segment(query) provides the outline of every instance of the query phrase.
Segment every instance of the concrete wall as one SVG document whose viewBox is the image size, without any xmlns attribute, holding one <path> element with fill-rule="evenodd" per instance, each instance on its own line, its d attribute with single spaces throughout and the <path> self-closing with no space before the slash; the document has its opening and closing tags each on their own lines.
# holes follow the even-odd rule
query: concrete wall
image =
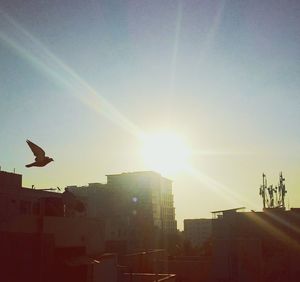
<svg viewBox="0 0 300 282">
<path fill-rule="evenodd" d="M 54 249 L 54 238 L 50 235 L 45 235 L 22 233 L 18 233 L 0 232 L 0 270 L 0 281 L 15 282 L 27 281 L 36 282 L 48 282 L 53 281 L 53 277 Z"/>
<path fill-rule="evenodd" d="M 206 241 L 211 237 L 212 233 L 212 220 L 210 219 L 185 219 L 184 222 L 184 236 L 185 240 L 189 241 L 193 247 L 201 247 L 205 241 Z"/>
<path fill-rule="evenodd" d="M 109 256 L 104 256 L 99 259 L 99 263 L 94 263 L 93 266 L 93 277 L 92 282 L 98 282 L 102 281 L 109 282 L 117 282 L 118 280 L 118 272 L 116 256 L 111 255 Z"/>
<path fill-rule="evenodd" d="M 278 281 L 283 282 L 298 281 L 300 256 L 294 255 L 300 251 L 299 243 L 300 241 L 299 231 L 300 213 L 297 209 L 288 211 L 281 209 L 268 209 L 263 212 L 224 212 L 223 216 L 213 221 L 213 268 L 217 270 L 213 272 L 215 277 L 213 281 L 236 281 L 240 282 L 255 281 Z"/>
<path fill-rule="evenodd" d="M 231 281 L 234 279 L 237 279 L 233 281 L 251 282 L 254 281 L 262 281 L 262 261 L 261 244 L 260 240 L 249 239 L 245 240 L 239 239 L 237 240 L 218 240 L 214 241 L 213 260 L 214 269 L 213 273 L 213 281 L 225 280 Z"/>
<path fill-rule="evenodd" d="M 168 273 L 172 273 L 176 274 L 176 281 L 193 282 L 206 282 L 210 281 L 211 267 L 211 262 L 210 258 L 201 259 L 197 260 L 193 260 L 188 258 L 183 259 L 185 260 L 172 260 L 168 261 Z"/>
<path fill-rule="evenodd" d="M 161 274 L 143 273 L 127 273 L 123 275 L 123 279 L 122 282 L 175 282 L 176 280 L 176 276 L 171 274 Z"/>
<path fill-rule="evenodd" d="M 32 189 L 25 188 L 13 189 L 7 189 L 7 187 L 0 187 L 0 226 L 3 221 L 9 221 L 13 217 L 20 215 L 36 215 L 41 214 L 42 210 L 46 214 L 49 210 L 49 199 L 55 198 L 58 205 L 54 209 L 60 208 L 60 212 L 59 216 L 63 216 L 63 204 L 61 196 L 61 193 L 56 193 L 47 191 L 43 191 Z M 37 205 L 38 207 L 38 211 L 34 210 Z M 52 208 L 54 203 L 51 203 Z M 48 208 L 45 207 L 48 206 Z"/>
<path fill-rule="evenodd" d="M 81 217 L 48 217 L 44 216 L 43 218 L 36 216 L 17 216 L 8 221 L 4 227 L 7 232 L 37 233 L 42 230 L 43 234 L 53 234 L 55 239 L 55 247 L 62 247 L 85 246 L 86 248 L 87 254 L 100 254 L 104 252 L 104 225 L 103 221 Z"/>
<path fill-rule="evenodd" d="M 119 260 L 119 264 L 123 266 L 127 266 L 129 271 L 131 272 L 140 273 L 156 273 L 154 272 L 163 273 L 168 273 L 167 268 L 167 258 L 166 251 L 164 250 L 152 250 L 154 251 L 135 253 L 137 254 L 132 254 L 121 256 Z"/>
</svg>

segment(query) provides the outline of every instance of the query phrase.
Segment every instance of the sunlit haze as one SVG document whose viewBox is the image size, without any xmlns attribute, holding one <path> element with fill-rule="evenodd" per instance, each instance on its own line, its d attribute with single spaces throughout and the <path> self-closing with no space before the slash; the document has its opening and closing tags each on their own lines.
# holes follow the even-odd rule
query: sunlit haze
<svg viewBox="0 0 300 282">
<path fill-rule="evenodd" d="M 141 154 L 146 166 L 151 170 L 157 171 L 165 175 L 169 175 L 174 176 L 178 172 L 183 171 L 187 169 L 190 155 L 190 150 L 183 140 L 177 135 L 173 133 L 161 132 L 155 134 L 147 135 L 143 135 L 141 138 L 142 146 L 141 150 Z"/>
<path fill-rule="evenodd" d="M 138 171 L 155 170 L 172 180 L 177 221 L 180 229 L 184 218 L 211 217 L 210 211 L 243 206 L 255 210 L 263 208 L 258 192 L 264 171 L 270 183 L 277 184 L 279 172 L 283 171 L 288 191 L 286 204 L 290 207 L 300 206 L 300 75 L 300 1 L 262 1 L 256 0 L 234 1 L 179 1 L 76 1 L 30 1 L 3 0 L 0 4 L 0 161 L 1 169 L 22 174 L 24 186 L 41 188 L 60 187 L 106 181 L 106 174 Z M 43 168 L 24 168 L 34 158 L 26 143 L 26 138 L 39 145 L 55 160 Z"/>
</svg>

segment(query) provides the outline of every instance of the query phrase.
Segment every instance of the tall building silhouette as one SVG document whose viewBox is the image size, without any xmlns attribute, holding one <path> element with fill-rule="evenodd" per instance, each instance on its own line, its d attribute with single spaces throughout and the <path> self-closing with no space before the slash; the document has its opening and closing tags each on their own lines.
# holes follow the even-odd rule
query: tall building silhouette
<svg viewBox="0 0 300 282">
<path fill-rule="evenodd" d="M 69 186 L 67 188 L 82 199 L 85 203 L 87 208 L 87 216 L 91 217 L 102 218 L 106 219 L 106 235 L 107 247 L 112 250 L 120 248 L 130 251 L 134 250 L 151 249 L 159 247 L 164 247 L 167 236 L 177 232 L 177 223 L 175 219 L 175 211 L 172 190 L 172 181 L 163 177 L 158 173 L 150 171 L 144 171 L 140 172 L 135 172 L 107 175 L 107 184 L 93 183 L 83 187 Z"/>
</svg>

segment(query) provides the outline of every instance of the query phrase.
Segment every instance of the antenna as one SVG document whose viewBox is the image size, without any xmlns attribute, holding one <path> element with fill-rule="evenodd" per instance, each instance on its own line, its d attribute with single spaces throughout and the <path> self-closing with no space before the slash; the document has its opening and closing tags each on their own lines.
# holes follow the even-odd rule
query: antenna
<svg viewBox="0 0 300 282">
<path fill-rule="evenodd" d="M 280 195 L 281 199 L 280 203 L 281 207 L 285 208 L 285 195 L 287 192 L 285 185 L 285 178 L 283 178 L 282 172 L 280 172 L 279 177 L 279 189 L 281 194 Z"/>
<path fill-rule="evenodd" d="M 269 188 L 267 185 L 267 179 L 265 174 L 264 173 L 262 174 L 263 178 L 263 183 L 260 187 L 259 193 L 263 200 L 263 209 L 268 208 L 280 208 L 285 209 L 285 195 L 287 192 L 285 185 L 285 179 L 282 174 L 282 172 L 280 172 L 279 177 L 279 181 L 278 186 L 269 185 Z"/>
<path fill-rule="evenodd" d="M 263 184 L 260 187 L 260 189 L 259 193 L 261 196 L 263 200 L 263 207 L 265 210 L 266 206 L 266 195 L 267 181 L 266 176 L 263 172 L 262 176 L 263 180 Z"/>
</svg>

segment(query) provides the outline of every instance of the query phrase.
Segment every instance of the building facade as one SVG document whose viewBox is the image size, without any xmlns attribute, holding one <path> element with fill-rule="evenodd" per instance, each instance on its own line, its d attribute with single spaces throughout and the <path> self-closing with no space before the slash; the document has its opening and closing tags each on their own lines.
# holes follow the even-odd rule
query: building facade
<svg viewBox="0 0 300 282">
<path fill-rule="evenodd" d="M 241 282 L 253 281 L 262 282 L 268 281 L 289 282 L 295 282 L 299 280 L 300 274 L 299 266 L 300 260 L 300 209 L 292 209 L 287 211 L 280 208 L 266 209 L 262 212 L 240 212 L 236 209 L 218 212 L 217 216 L 213 221 L 213 250 L 212 269 L 214 269 L 212 281 Z"/>
<path fill-rule="evenodd" d="M 46 216 L 64 216 L 64 206 L 62 197 L 62 193 L 57 193 L 35 189 L 23 188 L 22 185 L 22 175 L 7 172 L 3 171 L 0 171 L 0 230 L 2 225 L 6 225 L 4 223 L 14 217 L 24 215 L 30 215 L 37 216 L 42 214 Z"/>
<path fill-rule="evenodd" d="M 152 203 L 149 192 L 131 194 L 123 187 L 116 185 L 112 188 L 107 185 L 92 183 L 87 187 L 78 188 L 70 187 L 63 193 L 59 193 L 27 188 L 22 187 L 22 175 L 0 171 L 0 259 L 1 267 L 0 280 L 14 282 L 25 280 L 35 282 L 65 281 L 82 282 L 104 281 L 109 282 L 140 281 L 163 281 L 175 281 L 175 275 L 167 274 L 159 274 L 154 266 L 162 257 L 163 250 L 143 252 L 137 254 L 125 255 L 121 266 L 118 261 L 116 254 L 105 253 L 105 238 L 109 237 L 111 247 L 118 249 L 130 238 L 137 239 L 130 242 L 135 248 L 149 246 L 155 230 L 151 211 Z M 80 196 L 76 196 L 70 190 L 77 191 Z M 136 272 L 147 271 L 147 273 L 134 273 Z M 128 203 L 129 198 L 133 206 Z M 150 208 L 143 208 L 144 204 Z M 154 269 L 155 273 L 148 272 Z M 162 273 L 166 273 L 165 269 Z"/>
<path fill-rule="evenodd" d="M 194 247 L 200 247 L 211 238 L 212 230 L 212 224 L 211 219 L 185 219 L 184 222 L 184 237 L 186 241 L 190 242 L 191 246 Z"/>
<path fill-rule="evenodd" d="M 133 209 L 133 213 L 144 210 L 152 218 L 154 226 L 162 230 L 165 234 L 177 232 L 177 223 L 175 219 L 175 215 L 174 200 L 172 192 L 172 181 L 162 176 L 158 173 L 150 171 L 143 172 L 136 172 L 108 175 L 107 176 L 107 182 L 108 186 L 123 190 L 128 198 L 129 202 L 133 202 L 137 209 Z M 129 204 L 127 208 L 131 208 Z"/>
<path fill-rule="evenodd" d="M 137 251 L 145 249 L 151 249 L 164 246 L 164 237 L 177 232 L 177 224 L 175 218 L 175 212 L 171 181 L 154 172 L 147 171 L 145 172 L 136 172 L 107 175 L 107 184 L 93 183 L 83 187 L 67 186 L 68 190 L 80 197 L 85 204 L 87 209 L 87 213 L 88 217 L 105 218 L 106 224 L 106 239 L 108 250 L 113 251 L 123 249 L 123 252 L 130 251 Z"/>
<path fill-rule="evenodd" d="M 0 276 L 0 281 L 11 281 L 13 282 L 23 280 L 36 282 L 61 281 L 90 281 L 86 263 L 80 261 L 73 265 L 71 261 L 79 259 L 81 256 L 85 261 L 87 257 L 102 254 L 104 251 L 104 231 L 105 229 L 103 221 L 84 217 L 67 216 L 65 212 L 66 203 L 65 205 L 64 193 L 58 193 L 22 187 L 22 175 L 0 171 L 0 262 L 3 267 Z M 73 205 L 78 202 L 71 196 L 67 194 L 67 203 Z"/>
</svg>

